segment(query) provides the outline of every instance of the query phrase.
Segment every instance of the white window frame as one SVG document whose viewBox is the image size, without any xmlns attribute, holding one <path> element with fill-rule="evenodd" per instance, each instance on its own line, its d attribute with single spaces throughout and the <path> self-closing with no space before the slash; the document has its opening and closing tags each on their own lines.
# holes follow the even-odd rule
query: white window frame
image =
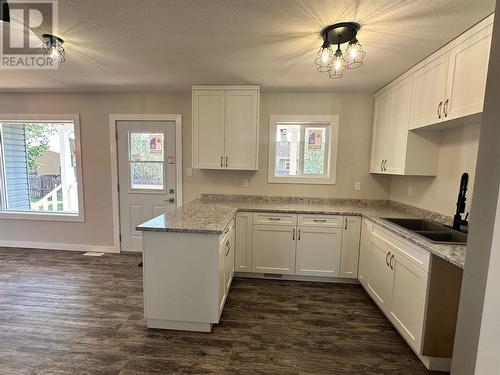
<svg viewBox="0 0 500 375">
<path fill-rule="evenodd" d="M 79 114 L 0 114 L 0 122 L 65 122 L 71 122 L 74 124 L 75 138 L 75 151 L 78 198 L 78 214 L 58 212 L 19 211 L 9 210 L 4 210 L 0 209 L 0 219 L 29 220 L 52 221 L 75 222 L 85 222 L 84 205 L 83 182 L 81 150 L 81 139 Z"/>
<path fill-rule="evenodd" d="M 270 115 L 269 136 L 268 183 L 307 184 L 336 184 L 338 141 L 339 115 L 274 115 Z M 320 176 L 275 176 L 276 152 L 276 141 L 277 125 L 285 123 L 307 125 L 319 125 L 329 127 L 328 138 L 326 141 L 326 154 L 325 158 L 328 162 L 326 175 Z"/>
</svg>

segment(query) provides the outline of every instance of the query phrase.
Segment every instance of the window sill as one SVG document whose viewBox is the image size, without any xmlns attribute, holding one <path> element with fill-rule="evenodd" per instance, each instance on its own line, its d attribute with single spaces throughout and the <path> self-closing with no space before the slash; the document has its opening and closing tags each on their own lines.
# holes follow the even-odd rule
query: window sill
<svg viewBox="0 0 500 375">
<path fill-rule="evenodd" d="M 41 213 L 13 211 L 0 211 L 0 219 L 23 220 L 43 221 L 66 222 L 84 222 L 85 220 L 83 213 L 77 214 L 67 214 L 45 213 Z"/>
<path fill-rule="evenodd" d="M 268 183 L 275 184 L 298 184 L 321 185 L 335 185 L 336 183 L 334 178 L 318 178 L 296 177 L 282 177 L 268 176 Z"/>
</svg>

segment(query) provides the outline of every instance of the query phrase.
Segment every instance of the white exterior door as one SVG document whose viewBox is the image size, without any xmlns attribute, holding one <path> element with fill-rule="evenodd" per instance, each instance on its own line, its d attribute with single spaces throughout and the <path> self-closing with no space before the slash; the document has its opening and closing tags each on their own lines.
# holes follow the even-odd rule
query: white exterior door
<svg viewBox="0 0 500 375">
<path fill-rule="evenodd" d="M 143 251 L 142 232 L 136 230 L 136 226 L 149 219 L 176 207 L 175 198 L 176 194 L 175 121 L 116 121 L 118 139 L 117 143 L 118 153 L 120 217 L 121 251 Z"/>
</svg>

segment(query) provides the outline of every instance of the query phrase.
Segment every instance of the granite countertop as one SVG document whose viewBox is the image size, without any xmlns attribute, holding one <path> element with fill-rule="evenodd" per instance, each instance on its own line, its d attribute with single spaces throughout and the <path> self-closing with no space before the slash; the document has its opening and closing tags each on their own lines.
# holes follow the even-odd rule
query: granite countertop
<svg viewBox="0 0 500 375">
<path fill-rule="evenodd" d="M 440 244 L 433 243 L 421 236 L 383 219 L 385 217 L 424 218 L 449 223 L 450 218 L 428 211 L 394 202 L 383 200 L 365 200 L 289 198 L 247 196 L 203 195 L 201 199 L 195 200 L 171 212 L 160 215 L 138 226 L 137 230 L 147 231 L 221 234 L 234 216 L 237 211 L 246 212 L 291 213 L 304 214 L 329 214 L 363 216 L 388 230 L 444 259 L 463 269 L 466 246 L 462 245 Z"/>
</svg>

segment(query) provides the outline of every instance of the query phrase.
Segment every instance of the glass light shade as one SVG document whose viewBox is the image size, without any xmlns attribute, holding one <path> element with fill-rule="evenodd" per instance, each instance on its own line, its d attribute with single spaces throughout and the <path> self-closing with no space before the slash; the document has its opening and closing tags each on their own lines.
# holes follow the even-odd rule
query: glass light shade
<svg viewBox="0 0 500 375">
<path fill-rule="evenodd" d="M 329 77 L 333 79 L 337 79 L 342 78 L 343 72 L 347 69 L 347 65 L 344 57 L 342 52 L 339 47 L 335 53 L 333 59 L 329 73 Z"/>
<path fill-rule="evenodd" d="M 355 40 L 350 41 L 346 50 L 346 61 L 348 69 L 354 69 L 360 67 L 362 63 L 363 58 L 366 56 L 366 52 L 364 51 L 362 46 L 357 39 L 353 39 Z"/>
<path fill-rule="evenodd" d="M 65 60 L 65 51 L 61 44 L 52 42 L 53 41 L 49 40 L 42 45 L 42 49 L 43 53 L 56 63 L 63 63 Z"/>
<path fill-rule="evenodd" d="M 321 47 L 318 52 L 316 59 L 314 61 L 319 72 L 329 72 L 331 68 L 332 61 L 334 56 L 333 51 L 329 43 L 325 42 Z"/>
</svg>

